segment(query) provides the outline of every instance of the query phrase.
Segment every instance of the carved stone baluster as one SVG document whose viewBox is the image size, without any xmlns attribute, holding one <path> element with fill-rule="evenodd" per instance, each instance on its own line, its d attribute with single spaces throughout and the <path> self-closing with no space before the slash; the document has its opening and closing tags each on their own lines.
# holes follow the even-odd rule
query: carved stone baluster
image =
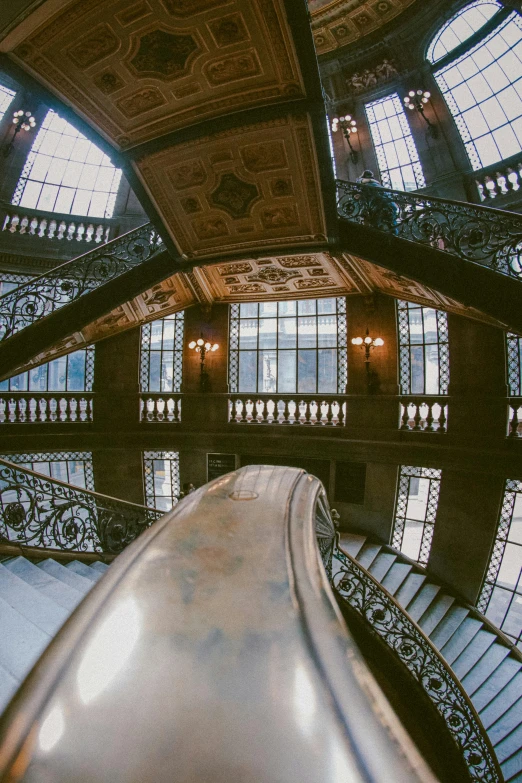
<svg viewBox="0 0 522 783">
<path fill-rule="evenodd" d="M 76 224 L 73 222 L 71 222 L 68 227 L 67 230 L 67 234 L 66 238 L 68 241 L 72 241 L 75 237 L 76 229 Z"/>
<path fill-rule="evenodd" d="M 96 244 L 98 244 L 103 241 L 103 234 L 104 228 L 101 224 L 96 227 L 96 230 L 94 240 Z"/>
<path fill-rule="evenodd" d="M 302 423 L 305 425 L 310 425 L 312 424 L 311 419 L 311 414 L 310 401 L 303 401 L 305 406 L 305 417 L 304 415 L 305 421 Z"/>
<path fill-rule="evenodd" d="M 27 232 L 27 228 L 29 224 L 29 218 L 26 216 L 24 216 L 21 221 L 20 224 L 20 228 L 19 232 L 20 234 L 24 234 Z"/>
<path fill-rule="evenodd" d="M 18 403 L 18 407 L 17 422 L 22 423 L 26 421 L 26 411 L 27 401 L 23 398 L 19 398 Z"/>
<path fill-rule="evenodd" d="M 5 231 L 7 228 L 11 219 L 9 214 L 6 214 L 3 225 L 2 230 L 3 231 Z"/>
<path fill-rule="evenodd" d="M 269 400 L 265 399 L 261 401 L 261 424 L 268 424 L 270 423 L 269 418 L 269 411 L 268 406 Z"/>
<path fill-rule="evenodd" d="M 94 226 L 91 222 L 91 224 L 88 224 L 86 229 L 85 236 L 84 238 L 86 242 L 91 242 L 94 234 L 94 230 L 95 230 Z"/>
<path fill-rule="evenodd" d="M 236 399 L 232 397 L 231 404 L 230 413 L 230 417 L 229 419 L 230 423 L 237 423 L 237 418 L 236 420 L 237 414 Z"/>
<path fill-rule="evenodd" d="M 503 190 L 501 182 L 502 182 L 503 175 L 501 171 L 497 171 L 492 175 L 493 183 L 494 181 L 494 186 L 493 190 L 495 194 L 495 197 L 503 195 Z"/>
<path fill-rule="evenodd" d="M 325 403 L 327 407 L 327 411 L 326 416 L 327 420 L 325 424 L 325 426 L 334 426 L 333 419 L 333 413 L 332 402 L 330 401 L 325 401 Z"/>
<path fill-rule="evenodd" d="M 174 419 L 174 423 L 179 423 L 181 419 L 180 414 L 180 401 L 178 397 L 174 398 L 174 406 L 173 411 Z"/>
<path fill-rule="evenodd" d="M 401 417 L 401 423 L 400 430 L 407 431 L 410 429 L 409 422 L 409 405 L 407 401 L 405 401 L 401 404 L 404 410 L 404 411 Z"/>
<path fill-rule="evenodd" d="M 83 223 L 80 223 L 77 228 L 77 239 L 78 241 L 82 241 L 85 230 L 85 227 Z"/>
<path fill-rule="evenodd" d="M 415 407 L 414 424 L 413 431 L 422 431 L 421 423 L 422 419 L 421 412 L 421 404 L 415 401 L 414 405 Z"/>
<path fill-rule="evenodd" d="M 515 188 L 515 184 L 513 180 L 514 179 L 509 176 L 515 173 L 513 167 L 508 167 L 505 174 L 505 186 L 508 194 L 514 193 Z"/>
<path fill-rule="evenodd" d="M 338 426 L 345 426 L 346 422 L 346 402 L 341 402 L 343 403 L 339 403 L 338 420 Z"/>
<path fill-rule="evenodd" d="M 80 409 L 78 399 L 75 397 L 69 397 L 69 408 L 70 412 L 69 416 L 69 420 L 75 422 L 80 420 Z"/>
<path fill-rule="evenodd" d="M 45 237 L 47 226 L 47 221 L 44 217 L 40 222 L 38 236 L 41 238 Z"/>
<path fill-rule="evenodd" d="M 16 422 L 16 409 L 17 405 L 15 400 L 12 397 L 8 402 L 7 406 L 8 414 L 8 421 L 12 423 L 12 422 Z"/>
<path fill-rule="evenodd" d="M 243 401 L 242 414 L 242 418 L 241 423 L 250 423 L 250 420 L 254 422 L 255 417 L 255 405 L 252 400 L 248 399 Z M 248 406 L 252 406 L 252 411 L 251 416 L 249 421 L 248 410 Z"/>
<path fill-rule="evenodd" d="M 14 214 L 11 218 L 11 224 L 8 230 L 12 233 L 16 233 L 20 221 L 20 217 L 16 214 Z"/>
<path fill-rule="evenodd" d="M 519 424 L 519 420 L 518 416 L 519 406 L 517 403 L 513 403 L 511 407 L 513 414 L 510 422 L 509 431 L 509 438 L 516 438 L 520 437 L 518 430 Z"/>
<path fill-rule="evenodd" d="M 442 401 L 441 406 L 441 412 L 439 418 L 439 428 L 438 432 L 441 433 L 445 433 L 446 431 L 446 424 L 447 420 L 446 411 L 446 406 Z"/>
<path fill-rule="evenodd" d="M 290 419 L 289 401 L 287 397 L 284 401 L 284 405 L 283 418 L 282 424 L 287 425 L 291 424 Z"/>
<path fill-rule="evenodd" d="M 57 227 L 57 221 L 53 218 L 49 223 L 48 234 L 48 238 L 53 239 L 54 238 Z"/>
<path fill-rule="evenodd" d="M 434 420 L 433 412 L 432 411 L 434 403 L 432 402 L 427 402 L 428 410 L 426 418 L 426 424 L 425 431 L 429 432 L 433 432 L 434 430 L 433 424 Z"/>
<path fill-rule="evenodd" d="M 37 217 L 33 217 L 29 225 L 29 234 L 34 236 L 39 225 Z"/>
<path fill-rule="evenodd" d="M 38 417 L 38 413 L 37 400 L 33 397 L 31 397 L 28 402 L 28 412 L 29 422 L 33 422 L 37 421 Z"/>
<path fill-rule="evenodd" d="M 5 423 L 8 418 L 8 406 L 6 401 L 4 397 L 0 398 L 0 423 Z"/>
<path fill-rule="evenodd" d="M 63 220 L 59 223 L 57 235 L 57 239 L 62 240 L 64 237 L 67 227 L 67 223 Z"/>
<path fill-rule="evenodd" d="M 47 422 L 48 420 L 47 401 L 44 397 L 39 400 L 39 421 L 43 422 Z"/>
</svg>

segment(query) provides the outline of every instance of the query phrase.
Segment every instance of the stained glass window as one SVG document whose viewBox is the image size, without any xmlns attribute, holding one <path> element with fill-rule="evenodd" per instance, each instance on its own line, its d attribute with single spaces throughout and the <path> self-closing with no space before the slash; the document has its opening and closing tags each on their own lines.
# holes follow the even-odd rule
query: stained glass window
<svg viewBox="0 0 522 783">
<path fill-rule="evenodd" d="M 460 10 L 460 11 L 443 25 L 428 48 L 427 58 L 431 63 L 435 63 L 447 55 L 481 29 L 503 6 L 496 0 L 476 0 Z"/>
<path fill-rule="evenodd" d="M 408 466 L 401 466 L 400 472 L 396 506 L 392 536 L 392 545 L 407 556 L 423 565 L 427 564 L 429 558 L 437 512 L 441 477 L 441 470 L 432 468 Z"/>
<path fill-rule="evenodd" d="M 382 184 L 389 188 L 409 191 L 424 187 L 426 183 L 417 151 L 403 105 L 397 93 L 395 93 L 378 100 L 368 103 L 365 107 L 371 134 L 377 157 Z"/>
<path fill-rule="evenodd" d="M 345 393 L 347 372 L 346 345 L 346 302 L 344 297 L 323 299 L 279 302 L 247 303 L 232 305 L 230 313 L 230 342 L 229 383 L 231 392 L 288 393 Z"/>
<path fill-rule="evenodd" d="M 31 470 L 73 485 L 79 488 L 94 491 L 94 483 L 92 457 L 92 452 L 82 452 L 64 451 L 62 452 L 9 453 L 2 454 L 1 458 L 9 461 Z"/>
<path fill-rule="evenodd" d="M 8 88 L 0 84 L 0 121 L 2 120 L 10 106 L 16 93 Z"/>
<path fill-rule="evenodd" d="M 478 170 L 519 153 L 522 149 L 522 19 L 515 11 L 498 25 L 496 29 L 468 51 L 439 70 L 434 75 L 456 123 L 474 170 Z"/>
<path fill-rule="evenodd" d="M 145 497 L 146 505 L 165 512 L 171 510 L 178 500 L 180 492 L 179 473 L 179 453 L 172 451 L 144 451 L 143 456 L 144 463 Z"/>
<path fill-rule="evenodd" d="M 449 353 L 447 312 L 400 300 L 397 302 L 399 327 L 399 371 L 402 393 L 409 395 L 443 395 L 448 393 L 449 377 Z"/>
<path fill-rule="evenodd" d="M 122 171 L 115 168 L 107 156 L 69 123 L 53 111 L 49 110 L 37 134 L 13 196 L 12 203 L 27 208 L 68 214 L 102 218 L 108 218 L 112 216 Z"/>
<path fill-rule="evenodd" d="M 184 329 L 184 311 L 163 318 L 144 325 L 141 330 L 140 384 L 142 392 L 180 392 L 182 380 L 182 364 Z"/>
<path fill-rule="evenodd" d="M 479 610 L 483 613 L 513 641 L 522 650 L 522 481 L 507 479 L 504 493 L 497 533 L 485 579 L 477 605 Z"/>
</svg>

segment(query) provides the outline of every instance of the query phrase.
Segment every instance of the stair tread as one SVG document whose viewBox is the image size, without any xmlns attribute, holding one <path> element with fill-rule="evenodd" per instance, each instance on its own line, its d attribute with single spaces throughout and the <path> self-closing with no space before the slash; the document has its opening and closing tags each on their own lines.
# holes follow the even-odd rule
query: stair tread
<svg viewBox="0 0 522 783">
<path fill-rule="evenodd" d="M 39 568 L 24 557 L 20 556 L 2 563 L 7 568 L 40 592 L 53 600 L 61 606 L 71 611 L 76 607 L 82 598 L 82 594 Z"/>
<path fill-rule="evenodd" d="M 462 623 L 449 639 L 440 649 L 447 662 L 451 664 L 457 659 L 460 654 L 468 645 L 473 638 L 479 631 L 483 625 L 481 621 L 473 617 L 466 617 Z"/>
<path fill-rule="evenodd" d="M 370 566 L 369 571 L 380 583 L 397 560 L 397 556 L 382 550 L 377 556 Z"/>
<path fill-rule="evenodd" d="M 448 642 L 469 615 L 469 610 L 462 606 L 454 604 L 430 634 L 431 641 L 441 650 Z"/>
<path fill-rule="evenodd" d="M 20 680 L 24 678 L 39 656 L 51 640 L 51 635 L 47 634 L 20 614 L 5 601 L 0 598 L 0 625 L 2 632 L 0 636 L 0 665 L 14 677 Z"/>
<path fill-rule="evenodd" d="M 0 665 L 0 716 L 3 711 L 18 688 L 19 686 L 20 680 L 15 677 Z"/>
<path fill-rule="evenodd" d="M 492 742 L 495 746 L 498 744 L 519 726 L 522 719 L 522 697 L 520 697 L 495 723 L 487 727 L 488 734 Z"/>
<path fill-rule="evenodd" d="M 480 711 L 481 721 L 488 732 L 491 726 L 502 718 L 502 717 L 522 696 L 522 673 L 518 673 L 491 701 L 486 708 Z"/>
<path fill-rule="evenodd" d="M 365 543 L 357 556 L 357 561 L 360 565 L 366 569 L 368 569 L 382 550 L 382 546 L 372 543 Z"/>
<path fill-rule="evenodd" d="M 412 599 L 406 608 L 408 613 L 413 620 L 418 621 L 420 618 L 434 601 L 438 594 L 441 588 L 439 586 L 432 583 L 424 583 L 417 595 Z"/>
<path fill-rule="evenodd" d="M 483 710 L 496 696 L 516 675 L 522 668 L 522 664 L 512 657 L 508 657 L 497 668 L 476 692 L 472 696 L 472 700 L 475 707 L 478 711 Z"/>
<path fill-rule="evenodd" d="M 436 627 L 448 613 L 453 605 L 455 600 L 453 596 L 443 593 L 439 593 L 433 602 L 419 619 L 418 623 L 426 635 L 430 636 Z"/>
<path fill-rule="evenodd" d="M 342 533 L 340 535 L 340 546 L 343 551 L 355 558 L 363 546 L 366 541 L 366 537 L 358 534 Z"/>
<path fill-rule="evenodd" d="M 469 644 L 453 662 L 452 667 L 456 675 L 461 679 L 468 673 L 497 640 L 497 636 L 489 631 L 481 629 L 473 638 Z"/>
<path fill-rule="evenodd" d="M 103 574 L 104 573 L 109 569 L 109 565 L 100 561 L 94 561 L 94 562 L 90 564 L 90 568 L 99 572 Z"/>
<path fill-rule="evenodd" d="M 402 607 L 406 608 L 408 605 L 417 594 L 426 580 L 426 575 L 415 573 L 410 573 L 395 594 L 395 598 Z"/>
<path fill-rule="evenodd" d="M 66 609 L 13 573 L 0 562 L 0 593 L 5 601 L 14 609 L 46 633 L 54 635 L 65 621 L 69 613 Z"/>
<path fill-rule="evenodd" d="M 505 762 L 501 764 L 501 769 L 503 773 L 506 783 L 512 783 L 514 776 L 517 776 L 515 780 L 519 779 L 519 776 L 522 772 L 522 748 L 516 754 L 512 756 Z"/>
<path fill-rule="evenodd" d="M 412 566 L 401 562 L 397 561 L 392 566 L 381 583 L 384 588 L 393 595 L 400 587 L 412 570 Z"/>
<path fill-rule="evenodd" d="M 499 643 L 494 643 L 465 675 L 462 679 L 462 683 L 468 695 L 472 696 L 509 655 L 509 648 Z"/>
<path fill-rule="evenodd" d="M 76 590 L 84 596 L 92 587 L 92 582 L 50 558 L 37 563 L 37 567 Z"/>
<path fill-rule="evenodd" d="M 520 723 L 515 729 L 502 740 L 495 745 L 495 752 L 500 763 L 502 763 L 518 752 L 522 750 L 522 726 Z"/>
<path fill-rule="evenodd" d="M 89 580 L 94 583 L 98 581 L 101 577 L 101 573 L 96 570 L 91 569 L 90 566 L 77 560 L 68 563 L 65 567 L 77 574 Z"/>
</svg>

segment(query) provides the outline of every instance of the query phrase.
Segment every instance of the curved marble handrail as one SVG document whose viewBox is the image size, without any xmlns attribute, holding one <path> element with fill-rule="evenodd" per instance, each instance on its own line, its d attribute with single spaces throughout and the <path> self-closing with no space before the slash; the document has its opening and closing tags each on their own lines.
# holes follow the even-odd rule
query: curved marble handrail
<svg viewBox="0 0 522 783">
<path fill-rule="evenodd" d="M 478 714 L 460 681 L 444 658 L 418 625 L 374 576 L 352 557 L 341 549 L 337 541 L 334 552 L 332 584 L 343 601 L 367 621 L 372 632 L 383 640 L 424 690 L 444 720 L 453 739 L 462 754 L 471 780 L 475 783 L 501 783 L 504 779 L 492 744 Z"/>
<path fill-rule="evenodd" d="M 332 551 L 333 530 L 320 481 L 295 468 L 250 466 L 220 478 L 189 495 L 122 554 L 65 625 L 10 704 L 0 724 L 0 778 L 35 783 L 47 780 L 57 783 L 133 783 L 150 780 L 159 783 L 199 781 L 257 783 L 434 783 L 435 779 L 405 733 L 349 636 L 332 594 L 315 539 L 316 529 L 327 565 Z"/>
</svg>

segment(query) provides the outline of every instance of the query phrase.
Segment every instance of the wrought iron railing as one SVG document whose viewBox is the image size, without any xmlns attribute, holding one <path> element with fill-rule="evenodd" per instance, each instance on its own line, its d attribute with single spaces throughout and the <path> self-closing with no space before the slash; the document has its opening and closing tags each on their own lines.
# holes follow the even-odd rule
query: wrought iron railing
<svg viewBox="0 0 522 783">
<path fill-rule="evenodd" d="M 522 281 L 522 215 L 468 203 L 448 200 L 401 191 L 337 180 L 338 213 L 348 221 L 366 225 L 378 230 L 412 242 L 428 246 L 467 261 L 485 266 L 494 271 Z"/>
<path fill-rule="evenodd" d="M 148 260 L 161 246 L 161 239 L 149 223 L 106 244 L 53 269 L 0 297 L 0 340 L 4 340 L 55 310 L 67 305 Z"/>
<path fill-rule="evenodd" d="M 164 514 L 160 511 L 109 497 L 62 482 L 0 459 L 0 543 L 16 544 L 69 551 L 119 553 Z"/>
<path fill-rule="evenodd" d="M 488 736 L 476 711 L 458 679 L 437 649 L 419 627 L 404 611 L 389 592 L 364 568 L 351 557 L 341 550 L 338 541 L 335 551 L 332 584 L 337 593 L 344 602 L 367 622 L 372 633 L 380 638 L 395 654 L 423 689 L 444 720 L 454 741 L 462 753 L 471 780 L 483 783 L 502 783 L 503 777 L 497 758 Z"/>
</svg>

